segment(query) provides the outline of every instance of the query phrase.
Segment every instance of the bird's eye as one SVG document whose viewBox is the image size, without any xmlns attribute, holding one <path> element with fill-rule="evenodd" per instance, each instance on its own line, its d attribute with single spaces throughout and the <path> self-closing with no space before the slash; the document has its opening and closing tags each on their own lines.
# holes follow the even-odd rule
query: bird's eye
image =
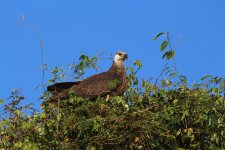
<svg viewBox="0 0 225 150">
<path fill-rule="evenodd" d="M 117 54 L 120 56 L 123 54 L 119 53 Z"/>
</svg>

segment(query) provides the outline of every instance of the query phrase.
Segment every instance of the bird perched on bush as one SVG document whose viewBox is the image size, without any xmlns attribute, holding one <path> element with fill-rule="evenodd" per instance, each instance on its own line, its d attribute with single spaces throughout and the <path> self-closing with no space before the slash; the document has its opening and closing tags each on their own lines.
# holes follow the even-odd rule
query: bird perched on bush
<svg viewBox="0 0 225 150">
<path fill-rule="evenodd" d="M 110 67 L 108 71 L 104 72 L 91 76 L 88 78 L 82 81 L 74 82 L 65 82 L 57 83 L 53 85 L 47 87 L 47 91 L 51 93 L 52 94 L 51 99 L 52 100 L 62 99 L 66 99 L 70 97 L 71 94 L 80 97 L 87 98 L 91 99 L 96 98 L 99 96 L 103 96 L 107 95 L 112 96 L 122 95 L 125 91 L 127 86 L 126 71 L 124 66 L 124 62 L 128 57 L 127 53 L 126 53 L 122 51 L 117 51 L 119 52 L 116 52 L 112 66 Z"/>
</svg>

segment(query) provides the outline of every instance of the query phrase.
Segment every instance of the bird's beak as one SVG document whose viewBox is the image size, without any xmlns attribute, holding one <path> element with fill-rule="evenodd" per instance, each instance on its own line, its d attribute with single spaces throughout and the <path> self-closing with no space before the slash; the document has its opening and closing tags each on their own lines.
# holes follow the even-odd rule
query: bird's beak
<svg viewBox="0 0 225 150">
<path fill-rule="evenodd" d="M 126 53 L 124 56 L 124 60 L 127 59 L 128 59 L 128 55 Z"/>
</svg>

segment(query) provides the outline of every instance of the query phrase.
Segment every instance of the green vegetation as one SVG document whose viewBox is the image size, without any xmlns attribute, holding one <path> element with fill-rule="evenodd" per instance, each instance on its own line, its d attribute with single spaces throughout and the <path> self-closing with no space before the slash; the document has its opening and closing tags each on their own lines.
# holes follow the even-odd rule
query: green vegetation
<svg viewBox="0 0 225 150">
<path fill-rule="evenodd" d="M 187 85 L 187 77 L 178 74 L 174 57 L 175 53 L 171 46 L 168 33 L 160 33 L 153 39 L 156 40 L 164 35 L 167 38 L 161 44 L 160 49 L 163 53 L 162 58 L 172 62 L 172 67 L 167 63 L 157 79 L 137 79 L 136 74 L 142 66 L 141 62 L 136 60 L 133 67 L 127 67 L 127 77 L 129 81 L 129 87 L 124 96 L 111 97 L 107 98 L 99 98 L 95 100 L 88 100 L 81 98 L 72 96 L 66 101 L 60 101 L 55 104 L 49 103 L 49 93 L 44 93 L 42 97 L 43 101 L 42 107 L 43 111 L 42 113 L 33 110 L 30 105 L 22 106 L 19 104 L 25 99 L 17 91 L 13 91 L 9 103 L 2 107 L 7 115 L 0 123 L 0 148 L 5 149 L 87 149 L 91 150 L 108 149 L 175 149 L 179 150 L 188 149 L 225 149 L 225 100 L 224 96 L 225 88 L 225 79 L 209 75 L 201 78 L 199 83 L 192 85 Z M 90 58 L 85 55 L 81 55 L 79 63 L 68 67 L 72 71 L 76 79 L 80 78 L 85 74 L 84 70 L 88 68 L 96 68 L 97 57 Z M 52 72 L 54 78 L 49 80 L 51 83 L 59 80 L 63 77 L 65 70 L 60 70 L 57 66 Z M 32 111 L 29 116 L 26 111 Z M 163 79 L 160 78 L 164 75 Z"/>
</svg>

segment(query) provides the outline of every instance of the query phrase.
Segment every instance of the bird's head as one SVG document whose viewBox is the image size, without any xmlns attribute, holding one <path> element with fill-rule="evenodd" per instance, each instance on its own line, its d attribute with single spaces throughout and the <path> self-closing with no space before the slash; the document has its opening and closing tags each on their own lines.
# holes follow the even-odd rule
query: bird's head
<svg viewBox="0 0 225 150">
<path fill-rule="evenodd" d="M 128 56 L 126 52 L 122 51 L 118 51 L 115 53 L 113 65 L 112 66 L 109 70 L 109 71 L 114 72 L 116 72 L 118 74 L 124 73 L 125 72 L 124 65 L 124 60 L 128 58 Z"/>
<path fill-rule="evenodd" d="M 119 62 L 123 62 L 124 60 L 128 58 L 128 57 L 127 53 L 122 51 L 117 51 L 119 52 L 116 52 L 114 59 L 115 64 L 116 63 Z"/>
</svg>

